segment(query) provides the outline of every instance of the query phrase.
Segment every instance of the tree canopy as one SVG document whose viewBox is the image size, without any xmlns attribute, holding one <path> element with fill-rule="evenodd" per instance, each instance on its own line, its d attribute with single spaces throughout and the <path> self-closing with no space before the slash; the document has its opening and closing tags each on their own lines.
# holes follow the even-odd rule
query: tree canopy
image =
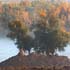
<svg viewBox="0 0 70 70">
<path fill-rule="evenodd" d="M 19 50 L 22 49 L 25 51 L 27 51 L 25 50 L 29 51 L 29 54 L 31 49 L 32 44 L 32 40 L 33 40 L 31 36 L 29 35 L 28 34 L 29 30 L 25 24 L 26 23 L 22 23 L 22 22 L 18 20 L 15 20 L 13 21 L 9 23 L 8 22 L 8 26 L 10 31 L 8 35 L 7 36 L 13 40 L 15 41 L 15 43 L 19 49 Z"/>
<path fill-rule="evenodd" d="M 41 1 L 35 1 L 29 2 L 23 1 L 23 2 L 19 4 L 18 3 L 16 7 L 14 3 L 14 6 L 13 4 L 7 5 L 10 7 L 6 8 L 7 16 L 8 14 L 9 13 L 9 16 L 12 16 L 13 17 L 14 15 L 14 20 L 9 23 L 8 24 L 9 32 L 8 37 L 14 40 L 15 42 L 15 43 L 19 49 L 23 48 L 26 52 L 27 49 L 30 53 L 31 48 L 34 48 L 35 52 L 44 53 L 46 53 L 48 55 L 51 53 L 52 54 L 56 53 L 56 50 L 63 51 L 64 49 L 67 45 L 68 44 L 70 43 L 70 6 L 69 8 L 70 4 L 69 3 L 61 2 L 60 3 L 54 2 L 56 3 Z M 34 36 L 34 38 L 30 37 L 33 36 L 27 33 L 32 32 Z M 8 11 L 9 9 L 10 13 L 9 12 Z M 20 20 L 15 20 L 18 19 Z"/>
</svg>

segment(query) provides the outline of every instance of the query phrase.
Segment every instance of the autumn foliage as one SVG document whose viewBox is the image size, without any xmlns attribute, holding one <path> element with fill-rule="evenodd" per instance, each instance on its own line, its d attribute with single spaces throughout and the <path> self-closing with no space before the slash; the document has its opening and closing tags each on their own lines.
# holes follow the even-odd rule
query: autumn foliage
<svg viewBox="0 0 70 70">
<path fill-rule="evenodd" d="M 16 40 L 16 43 L 19 48 L 22 47 L 24 47 L 22 48 L 26 50 L 24 51 L 27 51 L 29 50 L 30 51 L 33 47 L 36 52 L 44 53 L 42 54 L 46 53 L 47 54 L 51 53 L 54 54 L 57 49 L 62 50 L 68 45 L 66 44 L 69 44 L 70 39 L 69 34 L 70 36 L 70 3 L 66 2 L 61 2 L 57 3 L 57 2 L 52 3 L 54 2 L 38 1 L 27 1 L 29 0 L 25 1 L 25 0 L 19 3 L 15 3 L 3 4 L 0 5 L 1 16 L 0 16 L 3 20 L 7 21 L 7 23 L 5 22 L 8 26 L 6 27 L 11 31 L 8 33 L 8 37 L 13 39 Z M 32 38 L 33 37 L 29 34 L 32 33 L 33 33 L 34 37 Z M 6 17 L 7 15 L 7 19 Z"/>
</svg>

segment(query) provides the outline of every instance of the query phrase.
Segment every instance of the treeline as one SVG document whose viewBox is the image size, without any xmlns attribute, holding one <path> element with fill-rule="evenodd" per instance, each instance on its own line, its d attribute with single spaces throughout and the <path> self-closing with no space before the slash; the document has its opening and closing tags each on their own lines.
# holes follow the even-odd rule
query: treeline
<svg viewBox="0 0 70 70">
<path fill-rule="evenodd" d="M 1 23 L 0 24 L 3 24 L 1 25 L 4 29 L 4 27 L 7 28 L 7 26 L 6 26 L 8 22 L 13 20 L 16 19 L 20 19 L 21 21 L 25 20 L 26 23 L 33 23 L 34 19 L 35 21 L 36 19 L 39 15 L 39 14 L 43 16 L 48 16 L 48 17 L 52 15 L 54 16 L 58 16 L 61 20 L 61 21 L 63 24 L 62 25 L 66 23 L 66 25 L 65 25 L 68 29 L 69 32 L 69 28 L 70 24 L 69 25 L 70 21 L 70 3 L 66 2 L 60 2 L 60 1 L 57 3 L 56 4 L 54 0 L 54 2 L 40 1 L 31 1 L 33 2 L 29 1 L 23 1 L 19 3 L 12 3 L 4 4 L 6 3 L 2 4 L 0 1 L 0 21 Z"/>
<path fill-rule="evenodd" d="M 66 23 L 64 22 L 69 23 L 70 21 L 69 22 L 70 16 L 70 3 L 66 2 L 61 2 L 60 4 L 60 2 L 56 4 L 57 3 L 52 2 L 54 3 L 51 2 L 47 3 L 49 2 L 41 1 L 31 1 L 33 2 L 27 1 L 23 1 L 19 3 L 12 3 L 4 4 L 0 3 L 0 14 L 1 16 L 0 17 L 7 21 L 8 21 L 15 18 L 16 20 L 16 18 L 19 19 L 23 19 L 21 20 L 25 19 L 23 20 L 30 22 L 31 21 L 32 23 L 32 19 L 37 16 L 38 17 L 40 13 L 43 17 L 44 15 L 48 16 L 53 15 L 53 16 L 57 16 L 63 21 L 65 21 L 62 23 Z"/>
</svg>

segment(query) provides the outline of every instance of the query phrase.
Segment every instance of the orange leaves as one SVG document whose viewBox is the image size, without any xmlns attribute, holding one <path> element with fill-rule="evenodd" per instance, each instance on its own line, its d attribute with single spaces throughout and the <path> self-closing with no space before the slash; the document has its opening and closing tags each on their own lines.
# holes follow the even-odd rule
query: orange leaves
<svg viewBox="0 0 70 70">
<path fill-rule="evenodd" d="M 65 27 L 61 27 L 60 30 L 60 31 L 65 32 L 66 32 L 66 31 Z"/>
<path fill-rule="evenodd" d="M 27 11 L 23 11 L 22 14 L 22 18 L 23 16 L 24 21 L 27 21 L 30 25 L 31 23 L 31 22 L 29 14 Z"/>
<path fill-rule="evenodd" d="M 16 15 L 17 17 L 15 18 L 22 20 L 23 21 L 24 19 L 25 23 L 27 23 L 31 24 L 32 23 L 30 17 L 29 13 L 30 12 L 26 11 L 19 10 L 19 12 L 18 10 Z"/>
<path fill-rule="evenodd" d="M 60 5 L 61 10 L 63 8 L 66 12 L 67 10 L 67 9 L 69 6 L 68 2 L 65 2 Z"/>
<path fill-rule="evenodd" d="M 13 3 L 9 3 L 8 5 L 11 9 L 14 5 Z"/>
<path fill-rule="evenodd" d="M 70 14 L 70 6 L 67 10 Z"/>
<path fill-rule="evenodd" d="M 50 15 L 54 17 L 58 16 L 60 12 L 60 8 L 58 7 L 57 9 L 56 7 L 53 11 L 52 9 Z"/>
<path fill-rule="evenodd" d="M 70 35 L 70 32 L 65 32 L 69 35 Z"/>
<path fill-rule="evenodd" d="M 57 10 L 55 10 L 57 13 L 58 15 L 60 12 L 60 8 L 59 7 L 55 9 Z"/>
<path fill-rule="evenodd" d="M 46 11 L 47 10 L 41 10 L 39 14 L 40 14 L 40 16 L 46 17 L 47 16 Z"/>
<path fill-rule="evenodd" d="M 30 0 L 24 0 L 23 3 L 24 6 L 31 6 L 31 4 Z"/>
</svg>

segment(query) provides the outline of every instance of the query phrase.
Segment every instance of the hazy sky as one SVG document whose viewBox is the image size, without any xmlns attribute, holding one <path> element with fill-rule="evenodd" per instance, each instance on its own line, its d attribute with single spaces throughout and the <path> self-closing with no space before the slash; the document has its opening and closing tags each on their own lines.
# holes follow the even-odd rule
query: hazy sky
<svg viewBox="0 0 70 70">
<path fill-rule="evenodd" d="M 4 38 L 5 39 L 1 38 L 0 39 L 0 62 L 5 60 L 9 58 L 10 57 L 15 56 L 18 52 L 18 50 L 14 44 L 14 42 L 8 39 Z"/>
</svg>

